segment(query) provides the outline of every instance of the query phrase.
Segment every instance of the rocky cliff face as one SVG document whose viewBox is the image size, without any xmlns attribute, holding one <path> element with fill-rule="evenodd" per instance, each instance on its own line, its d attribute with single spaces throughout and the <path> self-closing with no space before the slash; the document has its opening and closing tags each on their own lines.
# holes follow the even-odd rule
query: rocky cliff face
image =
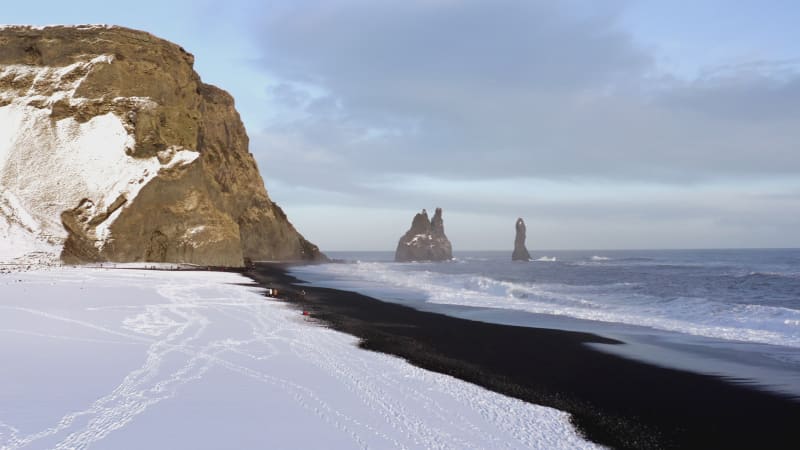
<svg viewBox="0 0 800 450">
<path fill-rule="evenodd" d="M 433 218 L 429 220 L 427 212 L 424 208 L 421 213 L 416 214 L 412 222 L 411 228 L 401 237 L 396 250 L 395 261 L 399 262 L 418 261 L 443 261 L 452 259 L 452 246 L 445 234 L 441 208 L 437 208 Z"/>
<path fill-rule="evenodd" d="M 518 218 L 515 225 L 516 231 L 515 241 L 512 256 L 512 261 L 529 261 L 531 258 L 525 244 L 526 238 L 526 226 L 522 218 Z"/>
<path fill-rule="evenodd" d="M 140 31 L 106 26 L 64 27 L 0 27 L 0 239 L 33 240 L 20 246 L 28 249 L 55 248 L 66 262 L 109 261 L 185 262 L 210 265 L 241 266 L 246 258 L 254 260 L 307 260 L 325 257 L 296 231 L 280 208 L 269 198 L 249 147 L 248 137 L 229 93 L 203 82 L 193 68 L 194 57 L 179 46 Z"/>
</svg>

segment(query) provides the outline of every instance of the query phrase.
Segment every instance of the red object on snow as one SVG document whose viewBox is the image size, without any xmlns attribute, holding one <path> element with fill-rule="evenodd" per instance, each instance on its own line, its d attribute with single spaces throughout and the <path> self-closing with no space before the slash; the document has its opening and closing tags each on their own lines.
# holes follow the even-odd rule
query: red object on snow
<svg viewBox="0 0 800 450">
<path fill-rule="evenodd" d="M 309 311 L 304 310 L 303 313 L 304 316 L 308 316 L 310 315 Z"/>
</svg>

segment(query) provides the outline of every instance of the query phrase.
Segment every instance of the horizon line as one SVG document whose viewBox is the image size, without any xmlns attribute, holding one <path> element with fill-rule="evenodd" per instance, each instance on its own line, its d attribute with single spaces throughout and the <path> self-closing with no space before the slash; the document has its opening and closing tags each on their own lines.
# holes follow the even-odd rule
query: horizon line
<svg viewBox="0 0 800 450">
<path fill-rule="evenodd" d="M 674 248 L 583 248 L 565 249 L 551 248 L 527 249 L 532 252 L 536 251 L 540 252 L 555 251 L 629 251 L 700 251 L 737 250 L 800 250 L 800 247 L 715 247 L 679 248 Z M 512 252 L 514 249 L 464 249 L 460 250 L 453 250 L 454 253 L 461 252 Z M 320 249 L 324 252 L 396 252 L 392 249 L 370 250 L 346 250 L 340 249 L 336 250 L 330 249 Z"/>
</svg>

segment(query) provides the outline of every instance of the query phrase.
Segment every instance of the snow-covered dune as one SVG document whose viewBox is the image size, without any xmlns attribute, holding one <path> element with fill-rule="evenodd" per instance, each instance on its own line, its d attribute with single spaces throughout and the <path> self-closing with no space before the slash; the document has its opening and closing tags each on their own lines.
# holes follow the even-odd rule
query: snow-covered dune
<svg viewBox="0 0 800 450">
<path fill-rule="evenodd" d="M 201 272 L 172 272 L 62 268 L 53 270 L 0 275 L 0 445 L 1 449 L 56 448 L 216 448 L 594 448 L 576 433 L 565 413 L 505 397 L 450 377 L 418 369 L 397 358 L 359 349 L 353 337 L 309 323 L 298 311 L 262 296 L 258 289 L 240 286 L 248 280 L 233 274 Z"/>
</svg>

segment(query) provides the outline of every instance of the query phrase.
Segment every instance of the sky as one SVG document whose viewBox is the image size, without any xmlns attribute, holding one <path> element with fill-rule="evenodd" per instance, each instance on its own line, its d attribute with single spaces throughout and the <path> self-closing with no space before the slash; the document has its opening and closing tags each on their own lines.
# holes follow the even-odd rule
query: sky
<svg viewBox="0 0 800 450">
<path fill-rule="evenodd" d="M 456 250 L 512 249 L 516 217 L 524 217 L 528 226 L 528 246 L 533 254 L 550 249 L 608 249 L 800 247 L 800 46 L 795 25 L 800 22 L 800 5 L 792 1 L 616 1 L 409 0 L 163 1 L 141 0 L 137 2 L 77 1 L 14 2 L 3 7 L 0 24 L 57 24 L 108 23 L 142 29 L 179 44 L 195 55 L 200 77 L 232 93 L 251 139 L 251 147 L 272 199 L 282 206 L 298 230 L 324 250 L 392 250 L 418 210 L 443 207 L 446 232 Z"/>
</svg>

